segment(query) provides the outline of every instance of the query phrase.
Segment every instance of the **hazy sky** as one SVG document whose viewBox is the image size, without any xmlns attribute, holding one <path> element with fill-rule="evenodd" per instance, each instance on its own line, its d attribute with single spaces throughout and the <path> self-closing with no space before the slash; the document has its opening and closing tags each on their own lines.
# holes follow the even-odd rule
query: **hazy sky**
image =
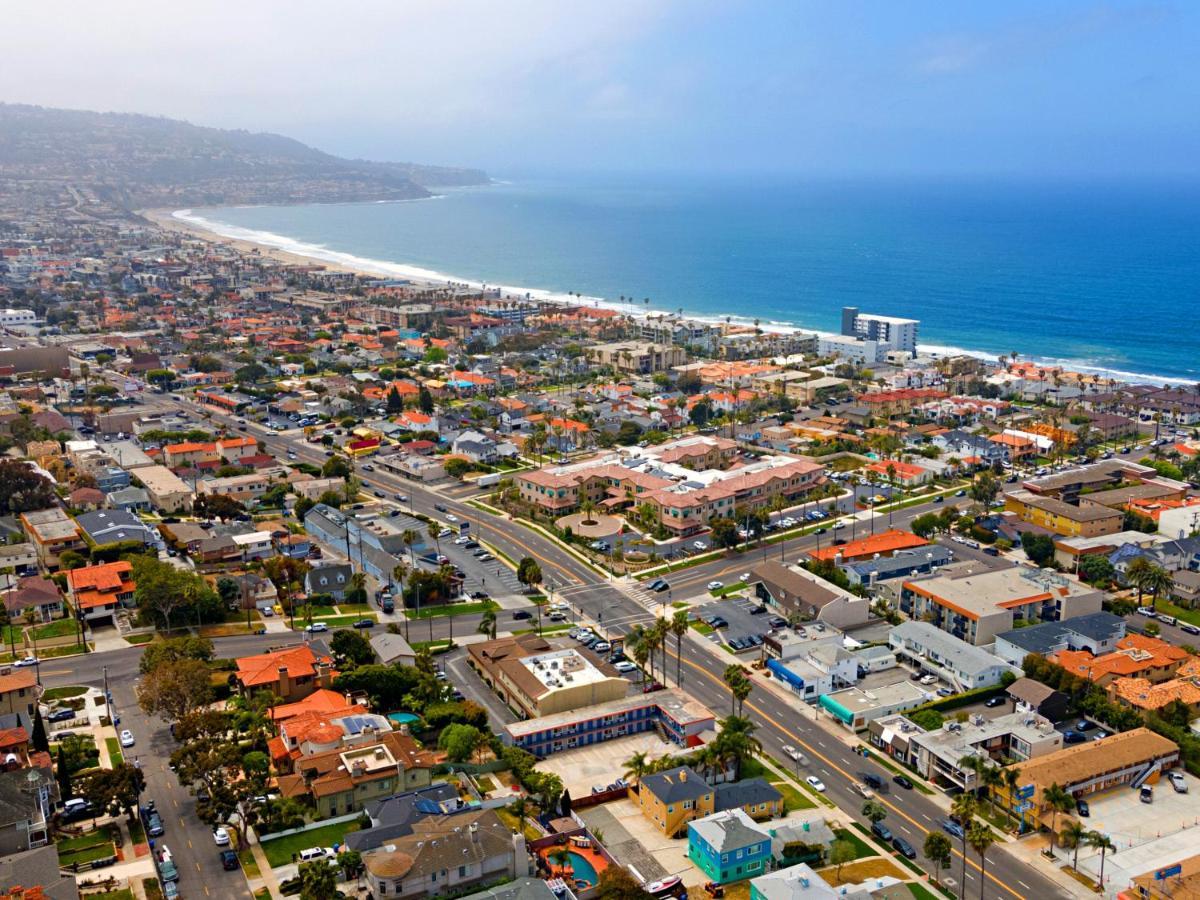
<svg viewBox="0 0 1200 900">
<path fill-rule="evenodd" d="M 169 115 L 202 124 L 282 132 L 335 153 L 372 158 L 483 166 L 496 173 L 544 168 L 626 170 L 667 168 L 848 173 L 1200 174 L 1200 4 L 1193 2 L 917 2 L 678 0 L 391 0 L 375 2 L 107 0 L 10 4 L 4 15 L 4 51 L 0 55 L 0 101 Z"/>
</svg>

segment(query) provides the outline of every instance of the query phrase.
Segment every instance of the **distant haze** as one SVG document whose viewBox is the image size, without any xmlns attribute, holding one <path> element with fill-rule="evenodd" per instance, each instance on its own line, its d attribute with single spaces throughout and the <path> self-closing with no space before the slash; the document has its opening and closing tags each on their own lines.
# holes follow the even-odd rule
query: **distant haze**
<svg viewBox="0 0 1200 900">
<path fill-rule="evenodd" d="M 0 101 L 166 115 L 218 127 L 276 131 L 342 156 L 482 167 L 496 174 L 558 170 L 763 172 L 825 175 L 960 174 L 1123 176 L 1200 175 L 1200 3 L 1105 2 L 738 2 L 734 0 L 510 0 L 463 0 L 164 2 L 107 1 L 102 3 L 11 3 L 5 8 Z"/>
</svg>

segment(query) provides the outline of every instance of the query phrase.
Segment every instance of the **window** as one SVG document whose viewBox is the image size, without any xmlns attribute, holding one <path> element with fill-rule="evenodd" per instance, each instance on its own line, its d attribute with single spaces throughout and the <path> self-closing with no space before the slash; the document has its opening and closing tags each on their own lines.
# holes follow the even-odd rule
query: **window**
<svg viewBox="0 0 1200 900">
<path fill-rule="evenodd" d="M 467 875 L 467 866 L 460 866 L 458 870 L 458 874 L 460 878 L 465 878 Z"/>
</svg>

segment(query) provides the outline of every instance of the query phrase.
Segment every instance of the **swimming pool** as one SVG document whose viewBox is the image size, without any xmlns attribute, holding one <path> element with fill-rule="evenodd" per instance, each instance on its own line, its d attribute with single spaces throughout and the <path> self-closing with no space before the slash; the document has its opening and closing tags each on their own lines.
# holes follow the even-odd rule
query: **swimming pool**
<svg viewBox="0 0 1200 900">
<path fill-rule="evenodd" d="M 572 879 L 585 882 L 589 885 L 597 885 L 598 879 L 596 870 L 590 860 L 575 851 L 568 851 L 569 865 L 573 872 Z M 552 854 L 547 861 L 552 866 L 557 867 L 557 860 Z"/>
</svg>

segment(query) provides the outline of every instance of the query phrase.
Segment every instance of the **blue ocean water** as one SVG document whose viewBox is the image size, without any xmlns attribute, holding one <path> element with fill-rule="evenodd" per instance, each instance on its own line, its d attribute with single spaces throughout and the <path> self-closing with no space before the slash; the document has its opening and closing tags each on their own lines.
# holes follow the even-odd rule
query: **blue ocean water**
<svg viewBox="0 0 1200 900">
<path fill-rule="evenodd" d="M 621 296 L 638 298 L 633 310 L 670 310 L 835 331 L 843 304 L 872 312 L 920 318 L 922 343 L 994 354 L 1009 353 L 1150 380 L 1200 381 L 1200 332 L 1192 320 L 1200 298 L 1200 185 L 1195 183 L 831 182 L 612 178 L 521 180 L 447 193 L 435 199 L 396 203 L 210 209 L 192 213 L 220 232 L 326 258 L 366 263 L 382 271 L 435 273 L 441 277 L 564 294 L 570 292 L 618 304 Z"/>
</svg>

